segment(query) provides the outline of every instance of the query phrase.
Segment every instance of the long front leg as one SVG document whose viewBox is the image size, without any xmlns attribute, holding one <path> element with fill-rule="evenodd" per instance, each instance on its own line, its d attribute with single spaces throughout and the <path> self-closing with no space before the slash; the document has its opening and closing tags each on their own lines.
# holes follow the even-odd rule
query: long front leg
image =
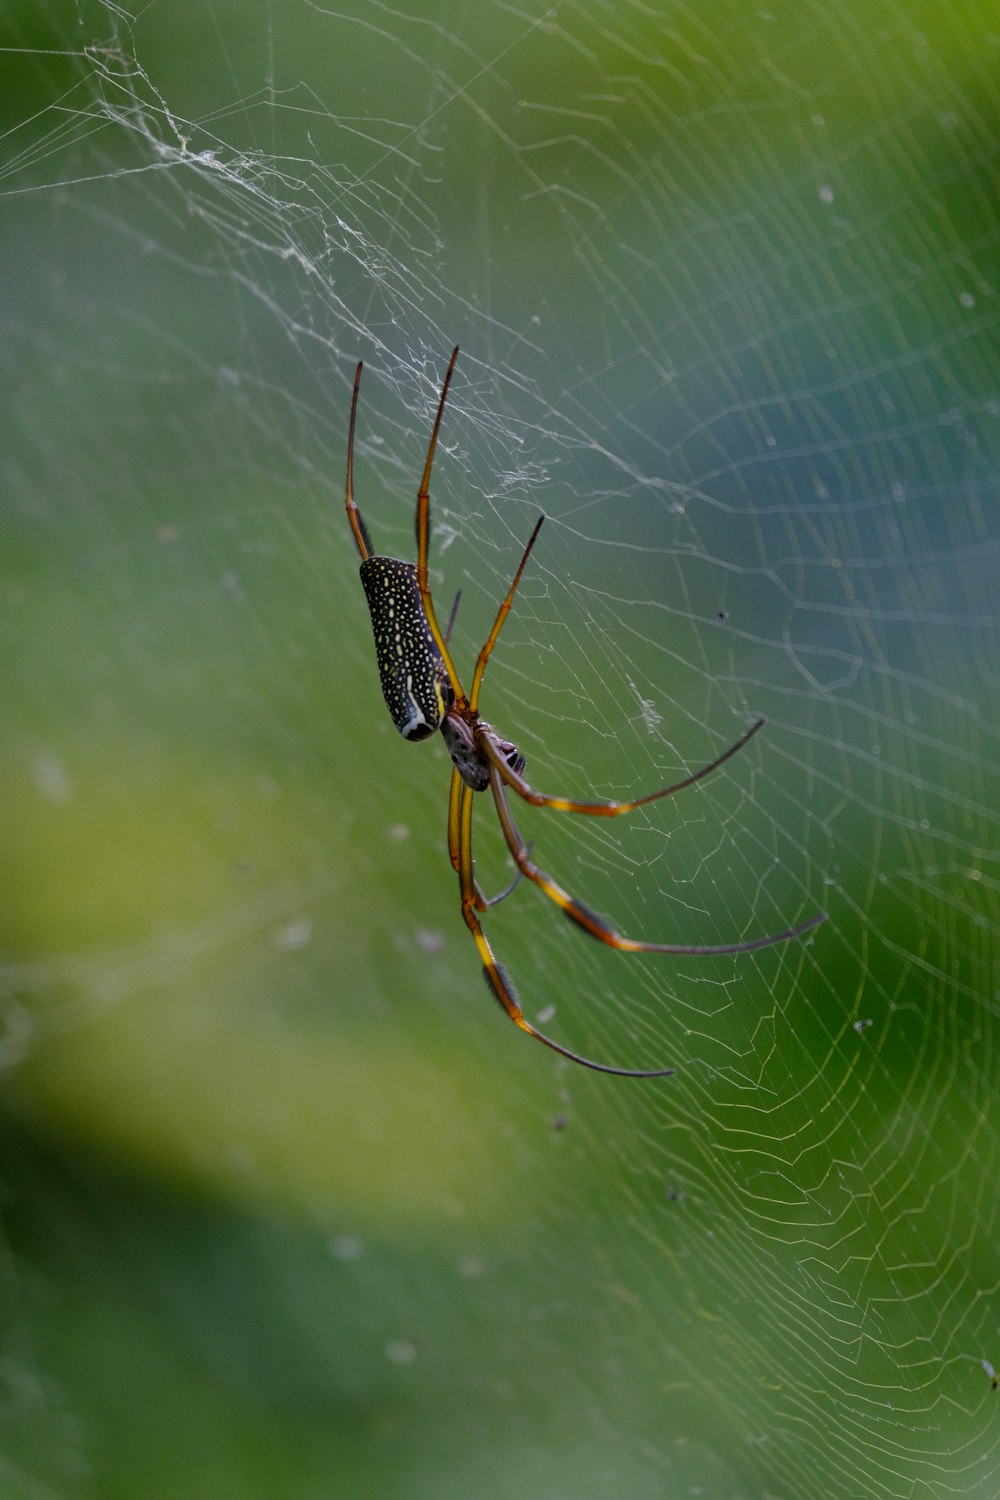
<svg viewBox="0 0 1000 1500">
<path fill-rule="evenodd" d="M 358 551 L 363 561 L 367 560 L 374 551 L 368 530 L 353 497 L 353 455 L 358 399 L 363 363 L 359 362 L 356 368 L 353 390 L 348 439 L 346 470 L 346 511 Z"/>
<path fill-rule="evenodd" d="M 417 581 L 424 613 L 436 646 L 446 668 L 454 696 L 456 708 L 463 709 L 468 703 L 449 650 L 447 635 L 443 633 L 437 620 L 428 578 L 430 511 L 429 487 L 434 457 L 448 391 L 459 351 L 457 345 L 452 353 L 443 384 L 417 499 L 416 522 L 417 550 Z"/>
</svg>

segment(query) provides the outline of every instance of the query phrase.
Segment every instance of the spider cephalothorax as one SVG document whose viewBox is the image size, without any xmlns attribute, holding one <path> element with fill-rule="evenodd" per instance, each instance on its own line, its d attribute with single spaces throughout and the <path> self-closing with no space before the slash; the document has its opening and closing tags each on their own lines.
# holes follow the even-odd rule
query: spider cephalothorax
<svg viewBox="0 0 1000 1500">
<path fill-rule="evenodd" d="M 481 747 L 482 740 L 488 735 L 513 772 L 519 776 L 525 768 L 525 758 L 514 743 L 494 736 L 490 726 L 479 719 L 478 714 L 467 710 L 464 714 L 453 709 L 444 716 L 440 728 L 452 761 L 462 780 L 473 791 L 485 791 L 490 783 L 490 760 Z"/>
<path fill-rule="evenodd" d="M 440 729 L 453 762 L 448 821 L 449 855 L 459 880 L 463 917 L 476 943 L 489 989 L 517 1026 L 566 1058 L 597 1071 L 631 1077 L 666 1076 L 673 1068 L 627 1069 L 595 1062 L 571 1051 L 539 1032 L 525 1017 L 507 973 L 496 960 L 479 916 L 507 895 L 513 886 L 491 899 L 485 898 L 475 878 L 472 848 L 473 793 L 489 790 L 517 873 L 535 883 L 577 926 L 618 952 L 684 955 L 736 954 L 763 948 L 799 936 L 826 919 L 823 912 L 782 933 L 720 946 L 682 946 L 625 938 L 536 866 L 514 820 L 507 789 L 532 805 L 594 816 L 613 817 L 663 798 L 702 779 L 742 748 L 763 727 L 764 719 L 757 719 L 734 744 L 704 767 L 675 784 L 627 801 L 581 801 L 539 793 L 522 779 L 526 760 L 513 742 L 501 738 L 477 713 L 484 672 L 544 519 L 538 519 L 475 667 L 468 695 L 464 689 L 449 652 L 450 625 L 443 634 L 437 621 L 428 578 L 430 474 L 448 391 L 459 349 L 455 347 L 446 371 L 417 498 L 417 564 L 377 555 L 353 495 L 353 446 L 362 364 L 356 368 L 348 440 L 346 492 L 347 515 L 362 562 L 360 572 L 370 610 L 383 695 L 396 728 L 408 740 L 419 742 Z"/>
</svg>

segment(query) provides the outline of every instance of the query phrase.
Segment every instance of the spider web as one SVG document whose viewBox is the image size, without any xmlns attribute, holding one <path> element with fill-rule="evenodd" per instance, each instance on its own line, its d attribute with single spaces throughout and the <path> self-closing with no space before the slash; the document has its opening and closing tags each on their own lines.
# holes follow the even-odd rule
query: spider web
<svg viewBox="0 0 1000 1500">
<path fill-rule="evenodd" d="M 996 1495 L 998 1466 L 997 831 L 997 34 L 986 6 L 608 7 L 598 4 L 151 6 L 137 16 L 91 1 L 11 11 L 5 24 L 4 385 L 2 953 L 4 1494 L 157 1494 L 278 1494 L 798 1497 Z M 554 794 L 619 798 L 680 779 L 766 716 L 766 729 L 719 772 L 676 798 L 608 823 L 514 809 L 538 863 L 627 934 L 692 945 L 740 941 L 830 912 L 808 940 L 735 958 L 625 958 L 585 940 L 536 889 L 519 888 L 486 922 L 531 1019 L 569 1046 L 622 1066 L 676 1065 L 673 1080 L 628 1084 L 565 1067 L 498 1017 L 483 988 L 443 843 L 449 768 L 441 745 L 405 746 L 386 716 L 342 495 L 352 371 L 363 358 L 356 494 L 380 553 L 412 558 L 414 496 L 448 352 L 462 345 L 434 473 L 432 582 L 443 618 L 462 589 L 452 651 L 468 675 L 539 511 L 547 520 L 485 680 L 483 713 L 526 754 L 531 783 Z M 492 891 L 511 874 L 493 816 L 477 807 L 478 875 Z"/>
</svg>

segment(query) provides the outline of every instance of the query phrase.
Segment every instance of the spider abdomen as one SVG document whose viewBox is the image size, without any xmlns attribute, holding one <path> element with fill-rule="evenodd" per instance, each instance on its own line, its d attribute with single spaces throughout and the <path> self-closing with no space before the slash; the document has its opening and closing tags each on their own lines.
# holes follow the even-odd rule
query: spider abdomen
<svg viewBox="0 0 1000 1500">
<path fill-rule="evenodd" d="M 389 557 L 369 556 L 360 564 L 360 574 L 370 612 L 383 697 L 396 728 L 407 740 L 418 741 L 428 738 L 440 725 L 451 704 L 452 695 L 447 670 L 424 613 L 415 564 Z"/>
</svg>

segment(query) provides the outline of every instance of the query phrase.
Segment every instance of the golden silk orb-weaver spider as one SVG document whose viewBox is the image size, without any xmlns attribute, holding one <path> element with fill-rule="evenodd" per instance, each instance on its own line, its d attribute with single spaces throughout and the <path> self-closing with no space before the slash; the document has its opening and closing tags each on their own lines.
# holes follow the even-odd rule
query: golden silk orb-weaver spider
<svg viewBox="0 0 1000 1500">
<path fill-rule="evenodd" d="M 779 934 L 718 946 L 689 946 L 641 941 L 623 936 L 534 864 L 511 811 L 508 789 L 533 806 L 592 816 L 614 817 L 668 796 L 701 780 L 742 749 L 765 723 L 759 718 L 734 744 L 706 766 L 670 786 L 627 801 L 581 801 L 538 793 L 524 778 L 525 758 L 513 742 L 501 738 L 479 714 L 478 705 L 486 668 L 544 520 L 540 515 L 475 665 L 469 692 L 465 692 L 448 647 L 455 610 L 444 633 L 437 620 L 428 577 L 431 471 L 449 387 L 459 350 L 455 347 L 447 369 L 430 438 L 416 506 L 417 562 L 413 563 L 377 555 L 353 495 L 353 451 L 362 362 L 356 368 L 347 447 L 346 512 L 361 560 L 360 574 L 370 610 L 383 696 L 397 730 L 409 741 L 422 741 L 440 729 L 453 762 L 448 813 L 448 853 L 459 880 L 462 916 L 476 944 L 487 985 L 510 1019 L 521 1029 L 567 1059 L 599 1072 L 634 1078 L 669 1076 L 675 1068 L 630 1069 L 597 1062 L 575 1053 L 539 1031 L 525 1018 L 509 975 L 495 957 L 479 916 L 507 896 L 522 876 L 538 886 L 580 929 L 619 952 L 693 956 L 740 954 L 784 942 L 807 932 L 825 919 L 825 912 Z M 485 898 L 475 878 L 472 839 L 473 794 L 488 790 L 491 794 L 503 835 L 517 871 L 513 884 L 493 899 Z"/>
</svg>

